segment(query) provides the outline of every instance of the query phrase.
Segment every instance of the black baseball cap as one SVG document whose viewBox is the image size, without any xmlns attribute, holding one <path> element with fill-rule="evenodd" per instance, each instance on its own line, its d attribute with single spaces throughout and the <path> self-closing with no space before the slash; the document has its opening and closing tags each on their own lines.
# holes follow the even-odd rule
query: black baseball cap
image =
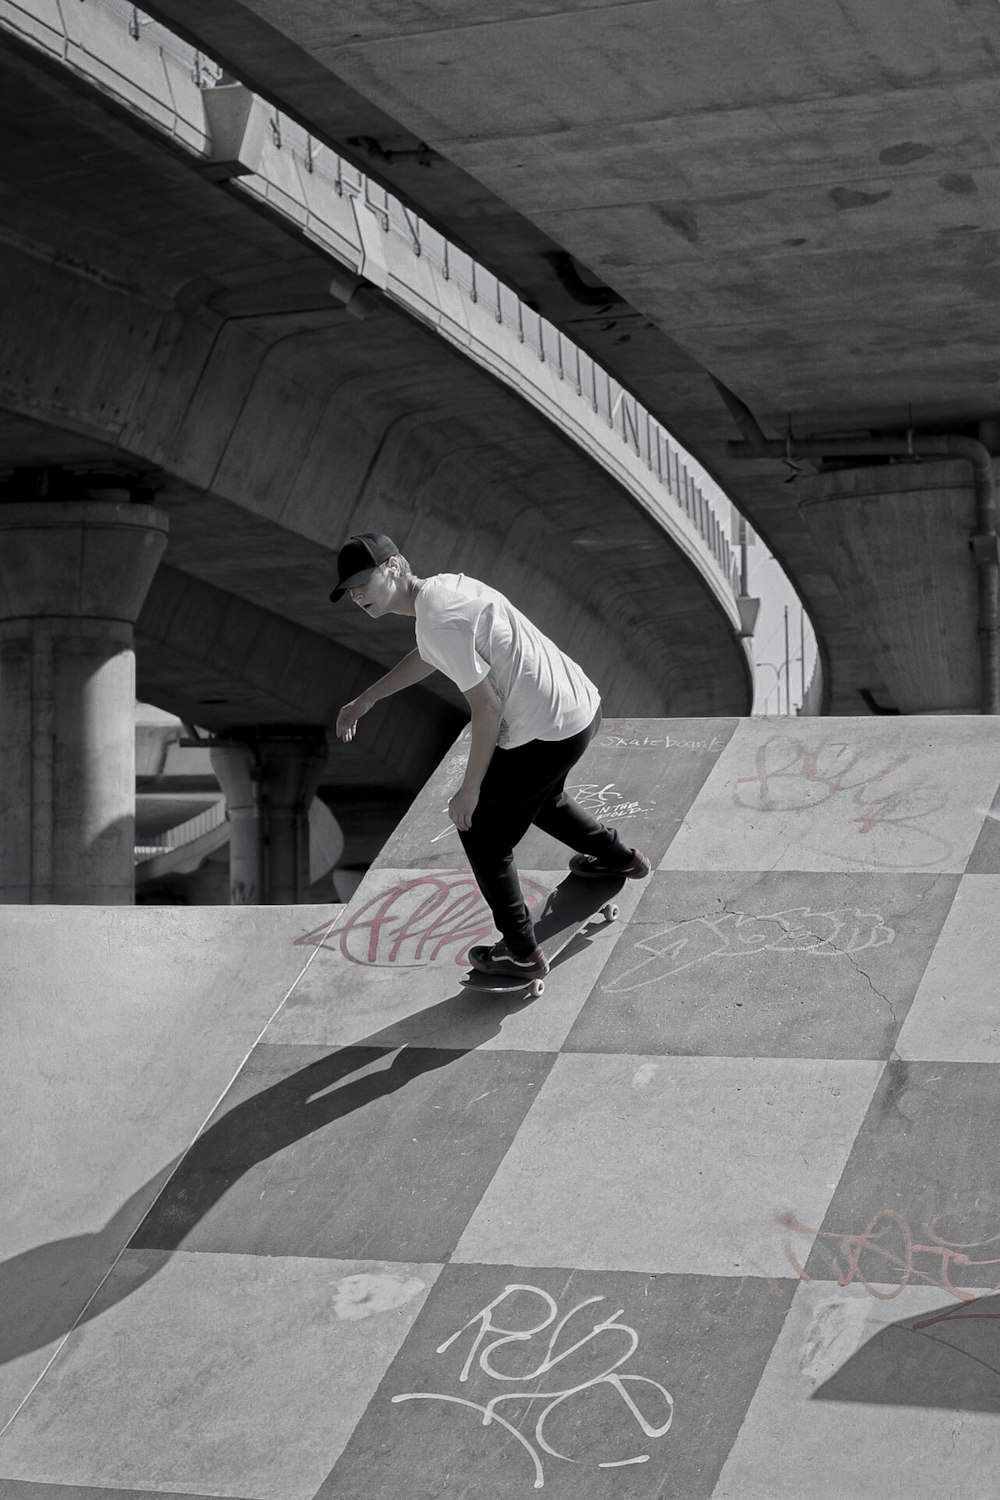
<svg viewBox="0 0 1000 1500">
<path fill-rule="evenodd" d="M 338 571 L 338 585 L 329 595 L 331 602 L 338 602 L 348 590 L 365 582 L 376 568 L 393 556 L 399 554 L 399 549 L 391 538 L 383 534 L 365 533 L 350 537 L 340 550 L 337 561 Z"/>
</svg>

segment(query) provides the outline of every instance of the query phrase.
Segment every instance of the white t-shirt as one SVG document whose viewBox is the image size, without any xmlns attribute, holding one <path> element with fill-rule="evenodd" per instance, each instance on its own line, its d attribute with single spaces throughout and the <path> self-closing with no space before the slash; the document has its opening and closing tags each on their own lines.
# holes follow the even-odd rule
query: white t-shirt
<svg viewBox="0 0 1000 1500">
<path fill-rule="evenodd" d="M 464 693 L 487 677 L 503 709 L 497 745 L 509 750 L 536 739 L 549 741 L 565 739 L 581 731 L 592 721 L 600 706 L 599 692 L 583 671 L 499 592 L 464 574 L 437 574 L 424 582 L 416 596 L 416 642 L 421 659 L 445 673 Z"/>
</svg>

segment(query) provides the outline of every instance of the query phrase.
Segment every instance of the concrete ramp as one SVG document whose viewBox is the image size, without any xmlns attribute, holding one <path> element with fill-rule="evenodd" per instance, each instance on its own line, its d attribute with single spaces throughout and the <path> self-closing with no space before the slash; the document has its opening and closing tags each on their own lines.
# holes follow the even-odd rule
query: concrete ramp
<svg viewBox="0 0 1000 1500">
<path fill-rule="evenodd" d="M 293 941 L 308 925 L 333 923 L 339 908 L 132 908 L 0 906 L 0 1098 L 3 1102 L 0 1170 L 0 1429 L 8 1421 L 77 1320 L 89 1317 L 92 1298 L 181 1156 L 201 1128 L 313 955 Z"/>
<path fill-rule="evenodd" d="M 136 1500 L 149 1494 L 259 1500 L 517 1500 L 540 1491 L 562 1500 L 829 1500 L 995 1493 L 1000 1446 L 1000 1174 L 995 1141 L 1000 1079 L 1000 797 L 1000 727 L 989 718 L 608 722 L 579 769 L 574 792 L 654 858 L 654 876 L 625 888 L 619 922 L 593 924 L 556 964 L 540 1001 L 474 996 L 461 987 L 468 947 L 491 930 L 444 811 L 463 757 L 448 756 L 342 914 L 300 909 L 218 970 L 250 1002 L 285 982 L 266 968 L 286 952 L 290 991 L 241 1067 L 240 1044 L 187 1018 L 185 1073 L 238 1060 L 236 1076 L 186 1154 L 181 1126 L 151 1145 L 136 1128 L 165 1087 L 133 1076 L 124 1149 L 147 1185 L 120 1257 L 0 1438 L 3 1500 Z M 531 834 L 518 854 L 527 890 L 539 901 L 565 868 L 565 850 Z M 37 1065 L 22 1096 L 21 1142 L 46 1129 L 59 1093 Z M 74 1155 L 76 1218 L 90 1198 L 108 1211 L 108 1180 Z M 64 1101 L 83 1127 L 95 1102 L 82 1088 Z M 141 964 L 120 972 L 139 998 L 148 979 Z"/>
</svg>

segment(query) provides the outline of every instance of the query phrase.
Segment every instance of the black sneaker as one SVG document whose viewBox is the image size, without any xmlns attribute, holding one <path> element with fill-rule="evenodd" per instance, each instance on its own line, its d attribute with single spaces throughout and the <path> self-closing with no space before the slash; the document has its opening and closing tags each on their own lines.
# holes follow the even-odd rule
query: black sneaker
<svg viewBox="0 0 1000 1500">
<path fill-rule="evenodd" d="M 576 854 L 569 860 L 569 868 L 572 873 L 587 878 L 607 878 L 622 876 L 632 879 L 643 879 L 651 873 L 651 865 L 649 860 L 639 849 L 633 849 L 631 861 L 623 867 L 612 867 L 605 864 L 592 855 Z"/>
<path fill-rule="evenodd" d="M 527 979 L 539 978 L 549 973 L 549 964 L 540 948 L 536 947 L 530 957 L 524 958 L 515 957 L 502 941 L 494 945 L 476 945 L 469 950 L 469 961 L 475 969 L 484 974 Z"/>
</svg>

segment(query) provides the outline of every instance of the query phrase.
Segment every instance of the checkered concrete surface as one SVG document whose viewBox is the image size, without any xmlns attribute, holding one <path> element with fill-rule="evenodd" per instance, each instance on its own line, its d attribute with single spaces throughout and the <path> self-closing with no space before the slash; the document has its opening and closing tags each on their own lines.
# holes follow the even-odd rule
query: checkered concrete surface
<svg viewBox="0 0 1000 1500">
<path fill-rule="evenodd" d="M 85 1250 L 91 1257 L 59 1319 L 27 1297 L 12 1344 L 0 1462 L 2 1500 L 134 1500 L 151 1495 L 267 1500 L 518 1500 L 540 1491 L 556 1500 L 796 1500 L 997 1494 L 1000 1445 L 1000 1170 L 995 1142 L 1000 1076 L 1000 730 L 990 718 L 609 721 L 574 774 L 574 795 L 651 856 L 655 873 L 624 888 L 619 921 L 594 920 L 554 965 L 543 997 L 485 996 L 463 989 L 467 949 L 492 931 L 445 813 L 463 750 L 447 757 L 345 910 L 285 909 L 282 928 L 241 927 L 242 996 L 269 985 L 256 1035 L 203 1038 L 231 1073 L 205 1124 L 134 1188 L 95 1260 L 90 1234 L 33 1243 L 6 1260 L 7 1293 L 57 1269 L 66 1288 Z M 565 871 L 565 850 L 532 832 L 517 853 L 529 899 L 538 903 Z M 40 1069 L 27 1107 L 42 1120 L 54 1107 Z"/>
</svg>

